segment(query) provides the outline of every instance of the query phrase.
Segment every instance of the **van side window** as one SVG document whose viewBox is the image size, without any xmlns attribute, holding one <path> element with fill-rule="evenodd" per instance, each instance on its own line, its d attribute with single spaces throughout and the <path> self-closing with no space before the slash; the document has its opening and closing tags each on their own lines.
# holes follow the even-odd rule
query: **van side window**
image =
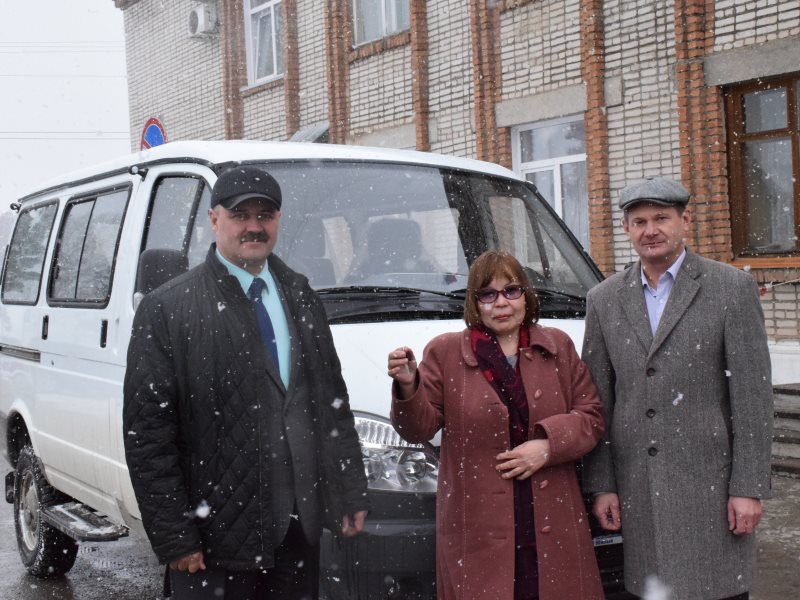
<svg viewBox="0 0 800 600">
<path fill-rule="evenodd" d="M 125 189 L 71 201 L 66 207 L 52 271 L 48 300 L 55 302 L 76 302 L 107 303 L 110 296 L 114 261 L 129 191 Z"/>
<path fill-rule="evenodd" d="M 9 249 L 2 290 L 2 302 L 10 304 L 36 304 L 38 297 L 47 247 L 58 205 L 56 201 L 24 210 L 19 215 Z"/>
<path fill-rule="evenodd" d="M 210 228 L 207 212 L 210 201 L 210 189 L 201 178 L 189 176 L 166 176 L 157 181 L 154 186 L 137 274 L 136 293 L 146 294 L 202 261 L 208 248 Z"/>
<path fill-rule="evenodd" d="M 203 184 L 201 180 L 193 177 L 170 176 L 161 178 L 154 186 L 153 198 L 148 216 L 143 250 L 160 248 L 164 249 L 184 251 L 188 244 L 189 232 L 189 227 L 193 220 L 194 208 Z"/>
</svg>

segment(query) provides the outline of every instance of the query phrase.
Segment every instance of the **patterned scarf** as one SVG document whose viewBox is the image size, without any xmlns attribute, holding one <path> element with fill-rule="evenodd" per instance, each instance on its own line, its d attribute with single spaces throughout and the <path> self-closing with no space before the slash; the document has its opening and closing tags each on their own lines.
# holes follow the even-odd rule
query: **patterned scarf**
<svg viewBox="0 0 800 600">
<path fill-rule="evenodd" d="M 510 365 L 495 335 L 484 328 L 470 327 L 471 346 L 483 375 L 504 403 L 508 409 L 511 446 L 515 447 L 528 440 L 529 412 L 527 399 L 520 372 L 519 353 L 515 368 Z M 515 561 L 514 600 L 529 600 L 538 598 L 538 566 L 534 528 L 533 493 L 531 479 L 521 480 L 513 479 L 514 499 Z M 519 349 L 530 346 L 529 332 L 527 327 L 523 325 L 519 331 Z"/>
<path fill-rule="evenodd" d="M 509 412 L 510 432 L 512 448 L 528 440 L 528 404 L 519 369 L 519 363 L 513 368 L 509 363 L 495 335 L 491 332 L 481 327 L 471 327 L 470 332 L 470 341 L 480 369 L 487 380 L 507 407 Z M 523 325 L 519 331 L 519 349 L 529 346 L 529 332 L 527 327 Z"/>
</svg>

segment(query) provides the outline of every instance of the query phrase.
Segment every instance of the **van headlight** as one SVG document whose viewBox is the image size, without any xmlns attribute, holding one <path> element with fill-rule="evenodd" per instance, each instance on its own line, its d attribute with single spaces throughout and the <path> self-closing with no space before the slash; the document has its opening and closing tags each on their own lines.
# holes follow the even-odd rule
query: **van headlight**
<svg viewBox="0 0 800 600">
<path fill-rule="evenodd" d="M 373 415 L 355 414 L 355 427 L 360 439 L 363 460 L 369 489 L 373 490 L 415 493 L 435 493 L 437 488 L 439 461 L 434 449 L 430 444 L 409 444 L 400 437 L 389 422 Z"/>
</svg>

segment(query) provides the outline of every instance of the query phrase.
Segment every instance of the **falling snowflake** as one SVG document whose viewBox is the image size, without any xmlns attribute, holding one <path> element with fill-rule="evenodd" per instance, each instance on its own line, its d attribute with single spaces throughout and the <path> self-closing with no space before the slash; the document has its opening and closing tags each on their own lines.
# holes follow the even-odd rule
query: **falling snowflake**
<svg viewBox="0 0 800 600">
<path fill-rule="evenodd" d="M 195 517 L 202 519 L 206 519 L 210 514 L 211 508 L 205 500 L 202 500 L 195 510 Z"/>
</svg>

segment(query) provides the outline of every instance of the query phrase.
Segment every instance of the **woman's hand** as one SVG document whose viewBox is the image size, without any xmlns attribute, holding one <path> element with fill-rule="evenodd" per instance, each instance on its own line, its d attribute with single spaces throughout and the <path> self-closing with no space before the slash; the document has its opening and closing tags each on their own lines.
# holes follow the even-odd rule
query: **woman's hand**
<svg viewBox="0 0 800 600">
<path fill-rule="evenodd" d="M 397 382 L 402 398 L 407 398 L 414 394 L 416 387 L 416 380 L 417 364 L 413 352 L 410 348 L 404 346 L 391 351 L 388 356 L 388 375 Z"/>
<path fill-rule="evenodd" d="M 390 352 L 388 356 L 388 375 L 400 384 L 413 384 L 416 377 L 417 364 L 413 353 L 409 347 L 400 347 Z"/>
<path fill-rule="evenodd" d="M 522 480 L 527 479 L 546 464 L 550 453 L 550 444 L 548 439 L 535 439 L 523 443 L 511 450 L 500 453 L 495 457 L 500 462 L 496 467 L 504 479 L 516 478 Z"/>
</svg>

